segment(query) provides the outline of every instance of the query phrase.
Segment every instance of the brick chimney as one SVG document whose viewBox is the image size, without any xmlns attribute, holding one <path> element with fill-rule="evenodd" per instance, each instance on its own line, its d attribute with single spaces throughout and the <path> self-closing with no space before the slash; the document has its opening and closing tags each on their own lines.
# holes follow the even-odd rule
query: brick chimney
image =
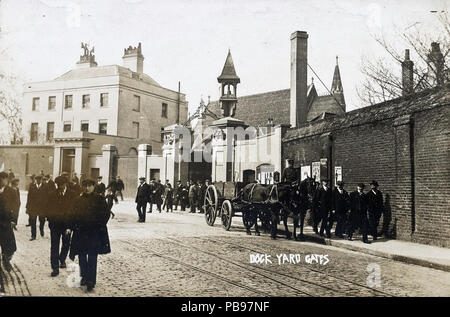
<svg viewBox="0 0 450 317">
<path fill-rule="evenodd" d="M 140 44 L 139 42 L 138 47 L 132 47 L 131 45 L 127 48 L 124 49 L 123 64 L 124 67 L 128 68 L 134 72 L 141 74 L 143 73 L 143 65 L 144 57 L 142 54 L 141 42 Z"/>
<path fill-rule="evenodd" d="M 401 65 L 402 65 L 402 95 L 404 96 L 412 93 L 413 91 L 413 84 L 414 86 L 413 77 L 413 69 L 414 63 L 410 59 L 410 53 L 409 49 L 405 49 L 405 56 L 404 60 Z"/>
<path fill-rule="evenodd" d="M 442 53 L 440 49 L 440 44 L 436 42 L 431 42 L 431 50 L 428 56 L 429 66 L 428 64 L 429 69 L 429 73 L 431 78 L 430 84 L 433 86 L 438 85 L 442 85 L 444 81 L 444 58 Z"/>
<path fill-rule="evenodd" d="M 297 127 L 302 123 L 307 121 L 307 53 L 307 44 L 308 34 L 304 31 L 296 31 L 291 34 L 291 76 L 290 99 L 290 123 L 292 127 Z"/>
</svg>

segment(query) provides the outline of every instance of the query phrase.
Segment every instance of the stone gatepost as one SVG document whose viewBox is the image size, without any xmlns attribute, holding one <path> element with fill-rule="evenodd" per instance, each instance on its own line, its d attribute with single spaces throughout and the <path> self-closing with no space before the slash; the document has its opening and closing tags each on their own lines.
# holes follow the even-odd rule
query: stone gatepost
<svg viewBox="0 0 450 317">
<path fill-rule="evenodd" d="M 100 174 L 103 178 L 103 182 L 107 185 L 108 185 L 111 179 L 112 173 L 113 161 L 115 153 L 117 150 L 115 146 L 111 144 L 104 144 L 102 147 L 102 163 L 100 167 Z"/>
<path fill-rule="evenodd" d="M 148 183 L 149 179 L 147 161 L 147 156 L 151 151 L 151 145 L 147 144 L 140 144 L 138 147 L 138 174 L 136 178 L 136 183 L 138 183 L 138 178 L 141 177 L 146 177 Z"/>
<path fill-rule="evenodd" d="M 233 171 L 235 170 L 233 165 L 235 161 L 235 148 L 237 136 L 236 131 L 237 128 L 245 129 L 247 127 L 243 121 L 231 117 L 227 117 L 214 121 L 210 127 L 214 130 L 212 141 L 212 182 L 225 181 L 235 181 Z"/>
</svg>

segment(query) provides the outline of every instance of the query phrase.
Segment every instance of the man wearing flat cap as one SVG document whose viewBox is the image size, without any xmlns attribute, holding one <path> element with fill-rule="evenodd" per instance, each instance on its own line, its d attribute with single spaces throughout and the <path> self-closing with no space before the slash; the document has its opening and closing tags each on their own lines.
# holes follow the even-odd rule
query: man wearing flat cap
<svg viewBox="0 0 450 317">
<path fill-rule="evenodd" d="M 377 240 L 377 230 L 378 226 L 383 210 L 383 197 L 382 193 L 378 188 L 378 183 L 375 179 L 370 183 L 371 189 L 366 195 L 367 199 L 368 219 L 370 232 L 373 237 L 373 240 Z"/>
<path fill-rule="evenodd" d="M 139 185 L 137 188 L 137 192 L 135 200 L 136 205 L 137 203 L 136 209 L 138 213 L 138 222 L 144 223 L 146 219 L 146 207 L 150 197 L 150 187 L 146 182 L 146 178 L 144 177 L 140 177 L 139 180 Z"/>
<path fill-rule="evenodd" d="M 361 232 L 363 236 L 363 242 L 368 244 L 367 229 L 368 224 L 367 215 L 367 203 L 366 194 L 364 193 L 364 189 L 365 185 L 363 183 L 359 183 L 355 191 L 350 194 L 350 210 L 349 223 L 348 240 L 352 241 L 353 232 L 359 227 Z"/>
<path fill-rule="evenodd" d="M 46 186 L 43 184 L 41 175 L 37 175 L 35 178 L 35 182 L 30 185 L 27 198 L 26 209 L 26 213 L 30 215 L 31 236 L 30 241 L 37 239 L 36 238 L 36 226 L 37 218 L 39 218 L 39 225 L 40 233 L 42 237 L 44 236 L 45 216 L 47 211 L 48 193 Z"/>
<path fill-rule="evenodd" d="M 16 225 L 14 221 L 13 207 L 11 206 L 11 202 L 15 194 L 12 189 L 8 185 L 8 174 L 5 172 L 0 172 L 0 242 L 1 256 L 4 269 L 9 272 L 12 268 L 10 262 L 14 253 L 17 249 L 16 244 L 13 228 Z"/>
<path fill-rule="evenodd" d="M 332 221 L 331 208 L 332 210 L 332 191 L 329 187 L 328 180 L 325 179 L 321 181 L 322 185 L 319 189 L 318 192 L 319 220 L 320 218 L 319 223 L 321 223 L 319 235 L 323 236 L 325 230 L 328 238 L 331 238 L 331 228 L 333 224 Z"/>
<path fill-rule="evenodd" d="M 294 168 L 294 160 L 292 159 L 287 159 L 287 167 L 283 169 L 281 177 L 281 182 L 287 182 L 292 184 L 293 183 L 299 179 L 298 175 L 298 171 Z"/>
<path fill-rule="evenodd" d="M 335 213 L 336 219 L 337 220 L 335 234 L 338 237 L 343 238 L 344 228 L 347 221 L 347 213 L 349 209 L 349 199 L 350 199 L 349 195 L 344 188 L 344 184 L 341 180 L 336 183 L 336 188 L 333 190 L 332 209 Z"/>
<path fill-rule="evenodd" d="M 51 275 L 53 278 L 59 274 L 59 268 L 65 268 L 66 266 L 65 260 L 69 251 L 71 235 L 72 221 L 72 212 L 77 196 L 69 187 L 69 181 L 67 177 L 63 176 L 58 176 L 55 180 L 57 188 L 52 194 L 50 201 L 51 203 L 51 207 L 48 212 L 47 217 L 49 222 L 51 246 L 50 257 L 51 266 L 52 270 Z M 61 251 L 60 248 L 60 242 L 62 242 Z"/>
</svg>

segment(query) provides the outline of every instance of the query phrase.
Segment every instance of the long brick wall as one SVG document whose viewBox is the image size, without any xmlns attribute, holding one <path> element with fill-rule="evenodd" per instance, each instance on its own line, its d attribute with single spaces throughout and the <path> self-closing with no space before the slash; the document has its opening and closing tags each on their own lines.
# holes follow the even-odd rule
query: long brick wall
<svg viewBox="0 0 450 317">
<path fill-rule="evenodd" d="M 372 179 L 377 180 L 384 195 L 385 211 L 379 229 L 387 236 L 403 240 L 449 247 L 450 241 L 450 85 L 404 98 L 350 112 L 345 115 L 306 124 L 296 129 L 288 130 L 283 140 L 283 158 L 294 158 L 296 166 L 309 165 L 326 157 L 328 166 L 322 171 L 321 178 L 329 178 L 334 186 L 334 166 L 341 166 L 347 191 L 353 191 L 359 182 L 365 183 L 367 187 Z"/>
</svg>

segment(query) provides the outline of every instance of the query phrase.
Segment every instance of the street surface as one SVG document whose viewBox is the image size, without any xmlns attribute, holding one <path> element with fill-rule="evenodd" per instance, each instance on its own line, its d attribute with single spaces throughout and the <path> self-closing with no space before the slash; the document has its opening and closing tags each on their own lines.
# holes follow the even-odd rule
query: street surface
<svg viewBox="0 0 450 317">
<path fill-rule="evenodd" d="M 9 274 L 2 269 L 1 275 L 5 294 L 15 296 L 215 296 L 443 296 L 450 296 L 450 273 L 391 260 L 310 242 L 287 241 L 280 233 L 278 240 L 271 240 L 269 234 L 247 236 L 240 217 L 233 218 L 231 230 L 226 232 L 217 218 L 214 228 L 207 225 L 203 215 L 177 211 L 147 214 L 147 223 L 139 223 L 133 200 L 126 200 L 113 207 L 116 217 L 108 222 L 112 253 L 99 256 L 97 283 L 93 293 L 86 294 L 85 288 L 78 286 L 79 280 L 75 263 L 67 259 L 68 269 L 60 269 L 60 276 L 50 277 L 50 244 L 48 224 L 45 229 L 45 236 L 29 242 L 30 228 L 25 226 L 28 217 L 22 207 L 16 237 L 18 249 L 12 261 L 13 269 Z M 267 254 L 271 263 L 259 264 L 250 262 L 250 255 Z M 304 262 L 312 254 L 323 255 L 315 257 L 319 262 L 322 257 L 322 264 Z M 276 254 L 286 254 L 285 263 L 279 264 Z M 288 263 L 299 259 L 289 254 L 300 254 L 300 263 Z M 22 206 L 25 206 L 26 196 L 22 194 Z"/>
</svg>

